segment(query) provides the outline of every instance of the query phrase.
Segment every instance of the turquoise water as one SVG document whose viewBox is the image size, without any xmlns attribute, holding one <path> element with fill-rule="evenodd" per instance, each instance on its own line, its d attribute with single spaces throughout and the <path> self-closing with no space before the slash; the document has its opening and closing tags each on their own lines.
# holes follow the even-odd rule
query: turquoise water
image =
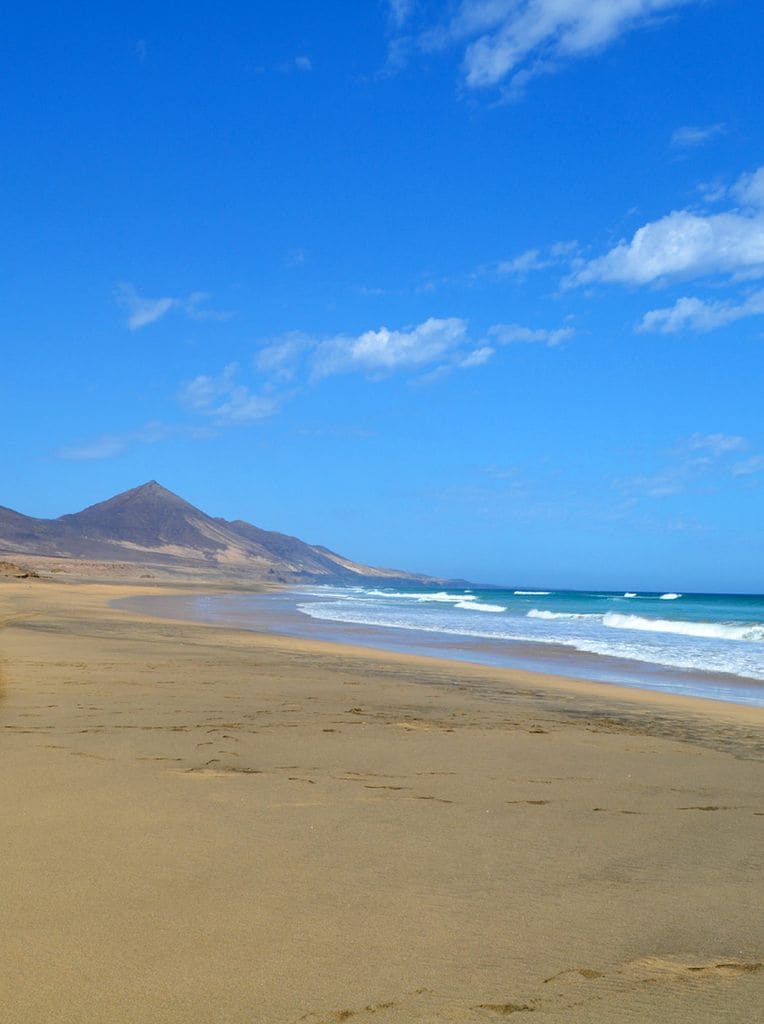
<svg viewBox="0 0 764 1024">
<path fill-rule="evenodd" d="M 315 586 L 263 595 L 245 593 L 127 599 L 116 603 L 140 607 L 146 612 L 252 629 L 545 672 L 764 707 L 764 596 L 699 594 L 531 590 L 486 588 L 457 589 Z"/>
<path fill-rule="evenodd" d="M 719 696 L 722 690 L 747 694 L 743 702 L 764 704 L 764 687 L 712 684 L 708 674 L 738 678 L 742 682 L 764 682 L 764 596 L 699 594 L 493 589 L 417 589 L 320 587 L 304 592 L 296 608 L 311 619 L 422 634 L 439 634 L 453 643 L 454 638 L 490 644 L 493 651 L 504 649 L 509 659 L 517 644 L 527 651 L 529 645 L 548 645 L 610 659 L 639 663 L 652 670 L 663 670 L 673 681 L 656 687 L 703 696 Z M 607 678 L 607 669 L 601 663 L 597 671 L 585 673 L 594 678 Z M 629 681 L 638 685 L 639 666 L 632 670 Z M 610 669 L 615 681 L 623 681 L 623 670 Z"/>
</svg>

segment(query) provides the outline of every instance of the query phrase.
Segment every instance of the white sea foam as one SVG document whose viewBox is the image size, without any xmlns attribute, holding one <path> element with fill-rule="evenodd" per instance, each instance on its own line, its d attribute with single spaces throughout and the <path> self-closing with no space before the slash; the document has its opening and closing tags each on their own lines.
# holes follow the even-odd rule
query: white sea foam
<svg viewBox="0 0 764 1024">
<path fill-rule="evenodd" d="M 603 625 L 602 614 L 556 613 L 532 616 L 504 614 L 477 616 L 455 616 L 449 625 L 450 615 L 438 616 L 435 606 L 409 605 L 410 611 L 370 602 L 331 601 L 300 603 L 297 608 L 312 618 L 431 634 L 462 637 L 469 643 L 482 640 L 531 642 L 541 645 L 553 643 L 598 655 L 633 660 L 698 672 L 721 672 L 764 681 L 764 663 L 760 644 L 749 641 L 764 641 L 764 623 L 755 623 L 750 626 L 643 619 L 651 628 L 632 629 L 622 624 L 640 617 L 608 613 L 609 628 Z M 712 633 L 677 635 L 683 627 L 701 626 L 712 631 L 718 626 L 736 631 L 732 636 L 725 632 L 722 638 Z M 672 634 L 653 630 L 655 623 L 671 626 Z M 739 631 L 746 632 L 748 643 L 729 643 L 733 639 L 739 639 Z M 760 695 L 751 703 L 764 704 Z M 562 620 L 555 623 L 548 621 L 552 616 Z M 576 616 L 567 622 L 563 616 Z M 704 695 L 702 687 L 696 694 Z"/>
<path fill-rule="evenodd" d="M 684 595 L 677 593 L 666 593 L 661 595 L 660 596 L 659 600 L 675 600 L 680 598 Z"/>
<path fill-rule="evenodd" d="M 479 602 L 474 599 L 461 601 L 456 603 L 455 607 L 460 609 L 484 612 L 504 612 L 507 610 L 505 606 Z"/>
<path fill-rule="evenodd" d="M 625 592 L 623 596 L 625 598 L 634 598 L 638 597 L 638 594 L 634 592 Z"/>
<path fill-rule="evenodd" d="M 581 619 L 599 618 L 599 615 L 595 613 L 580 613 L 556 612 L 545 610 L 531 609 L 526 613 L 527 617 L 531 618 L 551 620 L 560 619 L 572 620 Z"/>
<path fill-rule="evenodd" d="M 372 597 L 379 597 L 389 599 L 405 599 L 423 603 L 431 602 L 442 603 L 456 603 L 462 601 L 472 601 L 477 599 L 468 594 L 450 594 L 444 591 L 435 593 L 404 592 L 375 589 L 359 590 L 363 596 Z"/>
<path fill-rule="evenodd" d="M 695 637 L 749 641 L 764 641 L 764 624 L 754 624 L 744 625 L 641 618 L 639 616 L 608 613 L 603 618 L 603 624 L 609 628 L 636 630 L 648 632 L 665 633 Z"/>
<path fill-rule="evenodd" d="M 521 590 L 515 590 L 514 593 L 515 595 L 526 596 L 549 596 L 551 592 L 543 591 Z"/>
</svg>

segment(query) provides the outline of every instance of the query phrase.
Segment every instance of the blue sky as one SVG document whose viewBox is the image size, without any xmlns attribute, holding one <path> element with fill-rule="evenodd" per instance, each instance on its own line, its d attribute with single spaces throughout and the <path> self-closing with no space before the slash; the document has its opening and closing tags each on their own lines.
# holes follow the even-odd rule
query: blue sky
<svg viewBox="0 0 764 1024">
<path fill-rule="evenodd" d="M 764 121 L 760 53 L 764 13 L 743 0 L 515 0 L 298 2 L 274 4 L 100 5 L 30 4 L 9 14 L 3 37 L 2 287 L 3 426 L 0 503 L 37 516 L 60 516 L 153 477 L 209 512 L 288 532 L 370 563 L 518 585 L 760 591 L 764 588 L 764 402 Z"/>
</svg>

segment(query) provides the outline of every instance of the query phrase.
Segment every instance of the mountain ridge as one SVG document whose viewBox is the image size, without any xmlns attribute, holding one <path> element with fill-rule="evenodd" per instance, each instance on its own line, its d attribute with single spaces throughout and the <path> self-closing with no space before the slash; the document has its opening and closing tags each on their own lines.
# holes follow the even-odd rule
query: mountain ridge
<svg viewBox="0 0 764 1024">
<path fill-rule="evenodd" d="M 278 582 L 320 581 L 345 583 L 353 581 L 442 582 L 428 576 L 361 564 L 327 549 L 275 531 L 265 530 L 243 520 L 230 520 L 211 516 L 155 481 L 151 480 L 75 512 L 51 520 L 26 516 L 8 507 L 0 506 L 0 552 L 33 556 L 132 563 L 192 571 L 197 569 L 222 575 Z"/>
</svg>

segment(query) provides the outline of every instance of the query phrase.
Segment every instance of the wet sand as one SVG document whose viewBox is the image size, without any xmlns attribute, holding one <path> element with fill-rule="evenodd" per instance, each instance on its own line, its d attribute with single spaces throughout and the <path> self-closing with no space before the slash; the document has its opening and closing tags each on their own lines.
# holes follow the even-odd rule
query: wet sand
<svg viewBox="0 0 764 1024">
<path fill-rule="evenodd" d="M 512 671 L 165 620 L 108 607 L 110 600 L 139 593 L 141 588 L 29 581 L 0 583 L 0 935 L 0 1000 L 3 1021 L 174 1024 L 495 1021 L 515 1014 L 549 1022 L 754 1022 L 764 1002 L 762 880 L 764 713 L 754 709 Z"/>
</svg>

